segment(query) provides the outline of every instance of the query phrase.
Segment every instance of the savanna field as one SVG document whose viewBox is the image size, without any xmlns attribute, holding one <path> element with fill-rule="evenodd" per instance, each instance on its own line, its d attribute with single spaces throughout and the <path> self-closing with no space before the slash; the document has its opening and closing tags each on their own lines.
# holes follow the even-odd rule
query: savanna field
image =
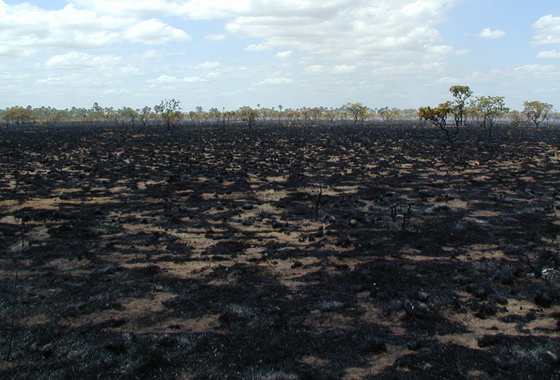
<svg viewBox="0 0 560 380">
<path fill-rule="evenodd" d="M 560 128 L 495 126 L 492 136 L 477 127 L 463 127 L 452 141 L 434 126 L 396 125 L 258 126 L 231 125 L 224 127 L 180 126 L 171 133 L 161 127 L 67 126 L 12 126 L 0 128 L 0 377 L 7 379 L 496 379 L 560 379 Z"/>
</svg>

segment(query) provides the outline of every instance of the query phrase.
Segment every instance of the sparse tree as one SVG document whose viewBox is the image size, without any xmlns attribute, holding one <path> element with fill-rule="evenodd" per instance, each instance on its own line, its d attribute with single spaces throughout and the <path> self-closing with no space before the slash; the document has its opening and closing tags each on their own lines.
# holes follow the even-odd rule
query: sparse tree
<svg viewBox="0 0 560 380">
<path fill-rule="evenodd" d="M 63 119 L 64 119 L 68 112 L 63 110 L 58 110 L 54 108 L 50 107 L 42 107 L 39 109 L 35 109 L 35 116 L 41 121 L 45 121 L 47 125 L 55 126 Z"/>
<path fill-rule="evenodd" d="M 471 102 L 471 107 L 476 115 L 482 119 L 481 126 L 488 130 L 488 138 L 492 138 L 492 134 L 494 123 L 506 113 L 509 112 L 509 108 L 505 106 L 504 97 L 500 96 L 480 96 L 475 98 L 473 102 Z"/>
<path fill-rule="evenodd" d="M 419 116 L 421 120 L 426 120 L 439 128 L 445 132 L 447 138 L 451 140 L 451 136 L 449 128 L 447 126 L 447 119 L 453 111 L 453 105 L 449 100 L 448 102 L 442 103 L 436 108 L 429 107 L 423 107 L 419 108 Z M 458 133 L 457 125 L 454 133 Z"/>
<path fill-rule="evenodd" d="M 322 109 L 318 107 L 313 107 L 315 108 L 310 109 L 310 115 L 316 124 L 317 123 L 321 116 L 323 112 L 323 110 Z"/>
<path fill-rule="evenodd" d="M 548 118 L 553 109 L 553 105 L 546 103 L 538 101 L 526 101 L 522 104 L 524 105 L 523 114 L 530 120 L 534 123 L 536 128 L 538 128 L 541 122 L 542 122 Z"/>
<path fill-rule="evenodd" d="M 137 112 L 143 125 L 146 126 L 147 122 L 152 114 L 152 108 L 148 106 L 146 106 L 141 109 L 142 110 L 137 110 Z"/>
<path fill-rule="evenodd" d="M 234 111 L 225 111 L 223 115 L 224 115 L 224 118 L 228 124 L 229 124 L 237 119 L 237 113 Z"/>
<path fill-rule="evenodd" d="M 241 119 L 242 120 L 247 122 L 249 127 L 252 128 L 255 124 L 258 118 L 259 114 L 258 110 L 252 109 L 251 107 L 245 106 L 240 108 L 238 112 Z"/>
<path fill-rule="evenodd" d="M 116 126 L 118 127 L 119 123 L 119 116 L 117 112 L 115 111 L 113 107 L 105 107 L 103 111 L 103 119 L 105 120 L 105 124 L 106 126 L 109 120 L 113 120 L 114 121 Z"/>
<path fill-rule="evenodd" d="M 289 124 L 298 125 L 299 123 L 299 121 L 302 115 L 300 111 L 298 110 L 288 109 L 284 111 L 287 117 L 288 121 Z"/>
<path fill-rule="evenodd" d="M 391 109 L 388 107 L 383 107 L 378 110 L 377 113 L 382 119 L 385 123 L 396 118 L 398 117 L 399 111 L 396 107 Z"/>
<path fill-rule="evenodd" d="M 32 121 L 32 115 L 30 107 L 25 108 L 18 106 L 13 106 L 15 107 L 7 108 L 3 113 L 3 117 L 7 125 L 11 122 L 15 122 L 17 125 Z"/>
<path fill-rule="evenodd" d="M 450 87 L 449 91 L 450 91 L 455 100 L 453 104 L 453 111 L 455 119 L 455 123 L 457 127 L 465 124 L 466 105 L 466 101 L 471 97 L 473 93 L 469 87 L 464 85 L 457 85 Z"/>
<path fill-rule="evenodd" d="M 211 119 L 215 122 L 217 122 L 222 119 L 222 113 L 216 108 L 214 107 L 209 109 L 208 114 L 210 118 Z"/>
<path fill-rule="evenodd" d="M 309 124 L 311 124 L 311 114 L 310 109 L 306 108 L 304 108 L 301 110 L 301 114 L 303 117 L 304 121 L 305 121 Z"/>
<path fill-rule="evenodd" d="M 121 109 L 117 111 L 119 120 L 122 120 L 123 125 L 124 125 L 126 120 L 130 123 L 130 126 L 133 126 L 135 121 L 138 117 L 138 112 L 131 108 L 126 106 Z"/>
<path fill-rule="evenodd" d="M 161 101 L 159 105 L 153 106 L 156 113 L 160 114 L 166 125 L 167 131 L 171 132 L 175 129 L 176 125 L 179 121 L 183 119 L 183 114 L 182 114 L 180 105 L 181 101 L 174 99 L 166 99 Z"/>
<path fill-rule="evenodd" d="M 360 120 L 362 124 L 366 118 L 368 113 L 367 112 L 367 107 L 365 106 L 360 102 L 356 102 L 354 103 L 348 103 L 344 104 L 343 108 L 349 112 L 353 118 L 355 125 Z"/>
<path fill-rule="evenodd" d="M 333 124 L 334 120 L 336 117 L 336 112 L 331 108 L 324 111 L 323 114 L 326 119 L 329 120 L 330 124 Z"/>
</svg>

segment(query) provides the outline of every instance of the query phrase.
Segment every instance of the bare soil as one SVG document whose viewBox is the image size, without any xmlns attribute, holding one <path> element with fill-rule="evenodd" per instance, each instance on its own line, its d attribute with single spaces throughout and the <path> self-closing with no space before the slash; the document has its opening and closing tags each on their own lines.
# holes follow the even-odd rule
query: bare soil
<svg viewBox="0 0 560 380">
<path fill-rule="evenodd" d="M 484 131 L 464 129 L 452 145 L 432 127 L 382 126 L 219 128 L 187 127 L 169 135 L 156 128 L 63 127 L 13 127 L 0 129 L 0 378 L 13 379 L 431 379 L 560 379 L 560 176 L 560 129 L 496 128 L 492 142 Z"/>
</svg>

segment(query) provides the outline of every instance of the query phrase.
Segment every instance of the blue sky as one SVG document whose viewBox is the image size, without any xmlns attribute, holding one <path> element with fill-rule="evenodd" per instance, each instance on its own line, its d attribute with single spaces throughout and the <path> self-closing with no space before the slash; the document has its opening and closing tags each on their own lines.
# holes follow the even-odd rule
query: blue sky
<svg viewBox="0 0 560 380">
<path fill-rule="evenodd" d="M 372 108 L 384 107 L 413 108 L 437 104 L 450 98 L 448 87 L 458 84 L 470 86 L 476 95 L 504 96 L 508 107 L 521 110 L 523 100 L 542 100 L 560 108 L 560 3 L 556 0 L 203 0 L 58 0 L 25 2 L 0 0 L 0 108 L 15 106 L 91 107 L 94 101 L 105 107 L 140 107 L 157 104 L 164 98 L 180 98 L 184 110 L 193 110 L 196 106 L 235 109 L 244 106 L 299 108 L 319 106 L 338 107 L 347 102 L 361 102 Z"/>
</svg>

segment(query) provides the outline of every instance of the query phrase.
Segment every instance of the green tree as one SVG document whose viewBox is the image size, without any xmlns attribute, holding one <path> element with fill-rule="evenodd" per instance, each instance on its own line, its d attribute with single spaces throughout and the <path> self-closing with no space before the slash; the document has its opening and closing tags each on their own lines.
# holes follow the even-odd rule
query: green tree
<svg viewBox="0 0 560 380">
<path fill-rule="evenodd" d="M 505 106 L 504 97 L 500 96 L 480 96 L 475 98 L 471 105 L 471 107 L 476 115 L 482 119 L 481 126 L 487 129 L 489 138 L 492 138 L 492 134 L 494 123 L 505 114 L 509 112 L 509 108 Z"/>
<path fill-rule="evenodd" d="M 447 138 L 451 140 L 451 136 L 449 128 L 447 126 L 447 119 L 453 111 L 453 107 L 452 102 L 448 101 L 444 103 L 441 103 L 438 107 L 434 108 L 430 107 L 419 107 L 419 118 L 422 120 L 426 120 L 439 128 L 445 132 Z M 458 133 L 458 125 L 455 129 L 455 134 Z"/>
<path fill-rule="evenodd" d="M 152 108 L 148 106 L 146 106 L 141 109 L 136 110 L 137 113 L 140 120 L 145 127 L 147 124 L 147 122 L 153 114 L 152 112 Z"/>
<path fill-rule="evenodd" d="M 222 113 L 216 108 L 214 107 L 209 109 L 208 114 L 210 118 L 211 119 L 215 121 L 213 122 L 218 122 L 222 117 Z"/>
<path fill-rule="evenodd" d="M 116 112 L 118 113 L 118 118 L 122 120 L 123 126 L 127 120 L 130 124 L 130 126 L 133 126 L 135 121 L 139 116 L 137 111 L 129 107 L 126 107 L 126 106 Z"/>
<path fill-rule="evenodd" d="M 377 109 L 377 114 L 381 117 L 384 122 L 387 122 L 396 118 L 398 117 L 399 111 L 396 107 L 391 109 L 388 107 L 383 107 L 378 110 Z"/>
<path fill-rule="evenodd" d="M 454 108 L 453 110 L 455 119 L 456 126 L 465 125 L 466 100 L 472 96 L 472 92 L 469 86 L 461 85 L 456 85 L 449 88 L 449 90 L 455 99 L 453 104 Z"/>
<path fill-rule="evenodd" d="M 167 131 L 172 132 L 175 128 L 177 123 L 183 119 L 183 113 L 180 111 L 181 109 L 180 105 L 181 101 L 174 99 L 166 99 L 161 101 L 159 105 L 154 106 L 154 109 L 157 114 L 160 114 L 166 125 Z"/>
<path fill-rule="evenodd" d="M 247 122 L 249 127 L 252 128 L 255 124 L 257 120 L 259 115 L 259 111 L 247 106 L 245 106 L 240 108 L 238 112 L 239 116 L 242 120 Z"/>
<path fill-rule="evenodd" d="M 117 111 L 115 111 L 113 107 L 105 107 L 103 110 L 103 119 L 105 120 L 105 124 L 106 126 L 110 120 L 114 121 L 116 126 L 118 127 L 119 123 L 119 116 Z"/>
<path fill-rule="evenodd" d="M 367 111 L 367 107 L 365 106 L 360 102 L 356 102 L 354 103 L 347 103 L 343 105 L 343 108 L 349 112 L 353 118 L 355 125 L 360 120 L 362 124 L 367 117 L 368 113 Z"/>
<path fill-rule="evenodd" d="M 538 128 L 541 122 L 542 122 L 548 118 L 553 109 L 553 105 L 546 103 L 538 101 L 526 101 L 522 104 L 524 105 L 523 114 L 530 120 L 535 124 L 536 128 Z"/>
<path fill-rule="evenodd" d="M 32 108 L 30 107 L 25 108 L 18 106 L 13 106 L 15 107 L 7 108 L 3 113 L 3 117 L 7 125 L 11 122 L 15 122 L 17 125 L 32 121 Z"/>
<path fill-rule="evenodd" d="M 334 119 L 336 118 L 336 112 L 331 108 L 329 109 L 324 110 L 323 114 L 326 119 L 329 120 L 329 123 L 332 124 L 334 123 Z"/>
</svg>

